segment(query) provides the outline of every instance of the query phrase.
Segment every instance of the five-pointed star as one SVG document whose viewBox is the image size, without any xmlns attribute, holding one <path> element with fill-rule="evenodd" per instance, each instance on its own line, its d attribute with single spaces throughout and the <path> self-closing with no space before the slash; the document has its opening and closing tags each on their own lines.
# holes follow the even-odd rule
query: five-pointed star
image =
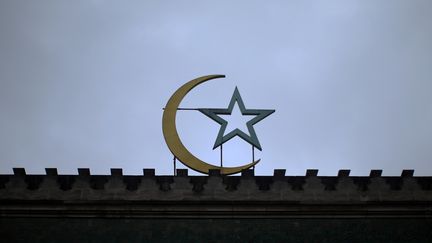
<svg viewBox="0 0 432 243">
<path fill-rule="evenodd" d="M 254 109 L 246 109 L 240 94 L 237 87 L 236 87 L 228 107 L 227 109 L 197 109 L 202 113 L 217 122 L 221 125 L 217 138 L 214 145 L 214 149 L 220 146 L 224 143 L 236 136 L 240 137 L 244 140 L 260 150 L 262 149 L 257 136 L 254 129 L 253 125 L 257 123 L 271 114 L 276 110 Z M 250 135 L 248 135 L 244 132 L 237 128 L 224 136 L 228 123 L 227 121 L 219 116 L 217 115 L 231 115 L 234 107 L 235 103 L 237 103 L 241 111 L 242 115 L 256 116 L 246 123 Z"/>
</svg>

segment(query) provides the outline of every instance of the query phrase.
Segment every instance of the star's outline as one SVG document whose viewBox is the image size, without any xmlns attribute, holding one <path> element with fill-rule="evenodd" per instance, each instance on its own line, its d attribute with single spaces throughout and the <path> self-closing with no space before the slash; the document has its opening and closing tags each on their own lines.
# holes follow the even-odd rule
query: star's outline
<svg viewBox="0 0 432 243">
<path fill-rule="evenodd" d="M 208 117 L 215 121 L 221 125 L 221 127 L 218 133 L 213 149 L 215 149 L 228 141 L 236 136 L 238 136 L 247 142 L 261 151 L 262 149 L 254 128 L 253 125 L 254 125 L 268 116 L 275 112 L 275 110 L 265 109 L 246 109 L 246 108 L 242 99 L 239 91 L 236 86 L 230 101 L 228 108 L 224 109 L 220 108 L 203 108 L 197 109 L 202 113 Z M 225 131 L 229 122 L 217 115 L 231 115 L 234 107 L 235 103 L 237 103 L 241 111 L 242 115 L 248 115 L 250 116 L 255 115 L 255 117 L 248 121 L 246 124 L 250 135 L 248 135 L 244 132 L 237 128 L 232 131 L 224 136 Z"/>
</svg>

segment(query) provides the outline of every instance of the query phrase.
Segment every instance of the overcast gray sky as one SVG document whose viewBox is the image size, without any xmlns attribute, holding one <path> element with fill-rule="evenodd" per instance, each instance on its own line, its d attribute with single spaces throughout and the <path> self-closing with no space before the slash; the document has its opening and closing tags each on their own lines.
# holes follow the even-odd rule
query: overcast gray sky
<svg viewBox="0 0 432 243">
<path fill-rule="evenodd" d="M 124 168 L 124 174 L 142 174 L 142 168 L 156 168 L 156 174 L 172 174 L 172 156 L 164 142 L 161 127 L 162 109 L 173 92 L 184 83 L 199 76 L 211 74 L 226 74 L 226 78 L 212 81 L 199 86 L 185 98 L 182 107 L 226 108 L 235 87 L 239 88 L 246 108 L 276 109 L 276 113 L 254 126 L 264 151 L 256 153 L 263 160 L 256 168 L 256 174 L 272 174 L 273 169 L 286 168 L 289 175 L 301 175 L 309 168 L 320 169 L 319 175 L 335 175 L 339 169 L 351 169 L 353 175 L 367 175 L 371 169 L 383 169 L 385 175 L 399 175 L 403 168 L 416 169 L 416 175 L 432 175 L 432 0 L 297 1 L 87 1 L 38 1 L 0 0 L 0 173 L 10 173 L 13 167 L 25 167 L 29 173 L 43 173 L 45 167 L 57 167 L 60 173 L 76 173 L 76 168 L 85 167 L 97 174 L 107 174 L 112 167 Z M 179 132 L 186 146 L 201 159 L 218 164 L 220 151 L 212 149 L 219 128 L 218 124 L 196 111 L 180 111 L 177 120 Z M 237 165 L 250 160 L 251 147 L 238 138 L 224 145 L 225 165 Z"/>
</svg>

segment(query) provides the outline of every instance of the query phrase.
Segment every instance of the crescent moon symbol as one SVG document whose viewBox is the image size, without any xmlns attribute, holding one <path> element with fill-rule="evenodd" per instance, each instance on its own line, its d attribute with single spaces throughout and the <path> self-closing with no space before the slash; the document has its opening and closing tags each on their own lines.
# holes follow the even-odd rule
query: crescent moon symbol
<svg viewBox="0 0 432 243">
<path fill-rule="evenodd" d="M 174 156 L 180 161 L 188 167 L 196 171 L 203 173 L 208 174 L 210 169 L 219 169 L 222 174 L 226 175 L 238 173 L 253 166 L 261 160 L 256 160 L 251 163 L 236 167 L 220 167 L 212 165 L 201 160 L 192 154 L 183 144 L 178 134 L 176 126 L 176 116 L 178 107 L 183 99 L 192 89 L 201 84 L 212 79 L 220 78 L 224 78 L 226 75 L 207 75 L 209 76 L 204 76 L 191 80 L 179 88 L 171 97 L 167 103 L 163 113 L 162 124 L 163 134 L 167 145 Z"/>
</svg>

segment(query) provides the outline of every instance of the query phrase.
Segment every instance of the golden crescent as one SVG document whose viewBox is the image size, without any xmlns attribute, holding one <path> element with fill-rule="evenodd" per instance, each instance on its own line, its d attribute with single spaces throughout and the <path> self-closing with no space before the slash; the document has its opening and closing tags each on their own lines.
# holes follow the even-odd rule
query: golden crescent
<svg viewBox="0 0 432 243">
<path fill-rule="evenodd" d="M 185 96 L 194 88 L 200 84 L 213 79 L 226 77 L 223 75 L 209 75 L 207 76 L 203 76 L 192 80 L 183 85 L 176 91 L 174 93 L 168 101 L 163 113 L 162 124 L 163 134 L 167 145 L 174 156 L 185 165 L 194 170 L 203 173 L 208 174 L 210 169 L 219 169 L 222 174 L 226 175 L 238 173 L 253 166 L 261 160 L 256 160 L 251 163 L 236 167 L 220 167 L 212 165 L 201 160 L 192 154 L 183 144 L 178 134 L 176 126 L 176 116 L 178 107 Z"/>
</svg>

